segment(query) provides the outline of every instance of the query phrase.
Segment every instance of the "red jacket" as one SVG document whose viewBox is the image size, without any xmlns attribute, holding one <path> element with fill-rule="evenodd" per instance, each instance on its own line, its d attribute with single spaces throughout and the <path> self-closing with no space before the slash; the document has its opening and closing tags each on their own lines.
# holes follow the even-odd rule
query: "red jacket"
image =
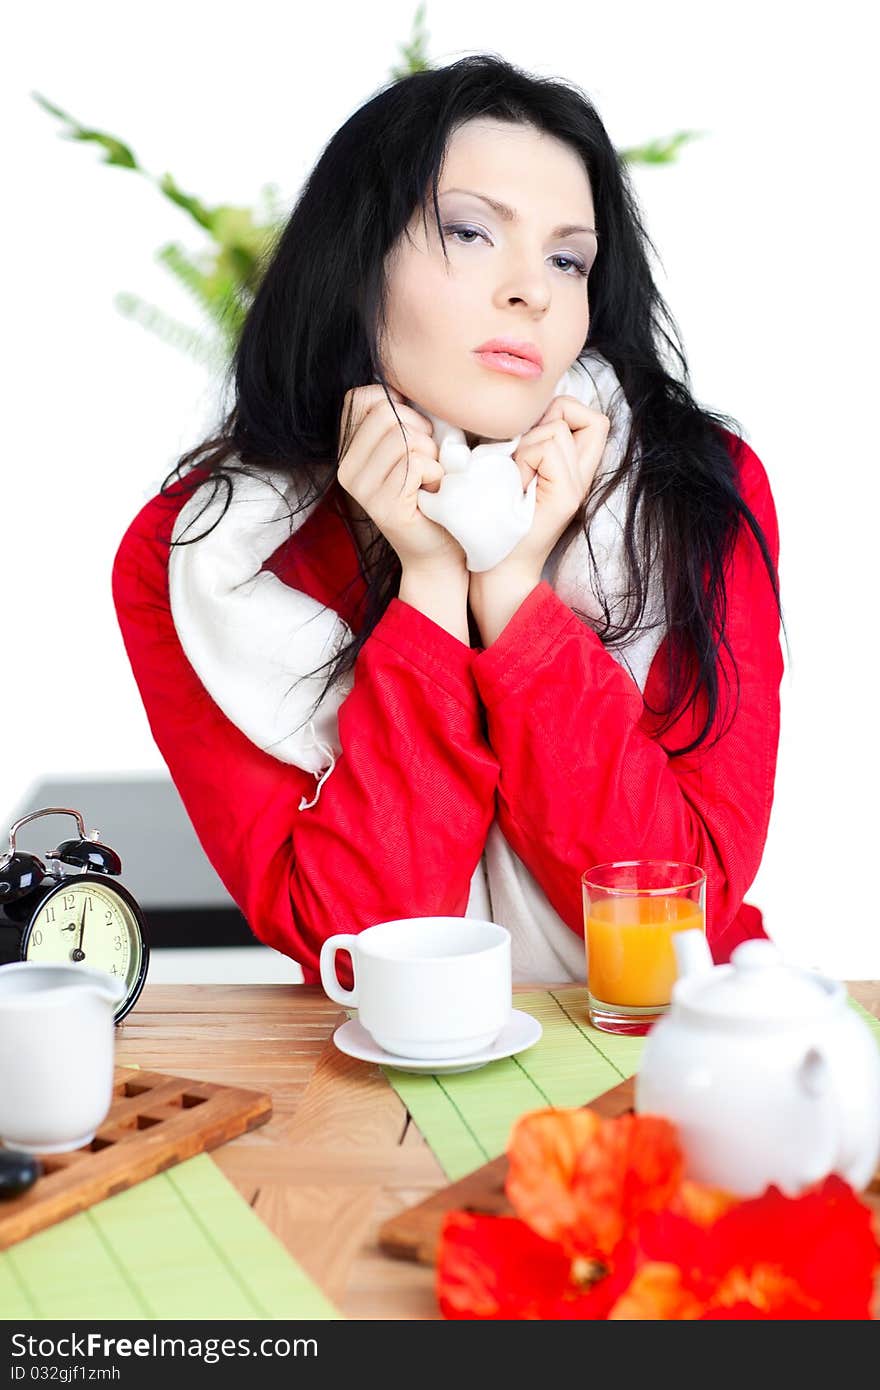
<svg viewBox="0 0 880 1390">
<path fill-rule="evenodd" d="M 732 727 L 713 749 L 670 759 L 652 734 L 660 722 L 645 707 L 664 708 L 663 645 L 654 659 L 643 697 L 630 676 L 543 579 L 488 649 L 469 647 L 396 596 L 357 657 L 354 687 L 338 710 L 342 754 L 307 816 L 297 809 L 316 789 L 313 775 L 258 749 L 217 707 L 190 666 L 178 640 L 169 604 L 166 558 L 174 521 L 189 492 L 178 486 L 149 500 L 128 527 L 115 558 L 111 585 L 121 632 L 153 734 L 208 858 L 259 939 L 301 963 L 307 984 L 317 982 L 320 947 L 326 937 L 403 916 L 462 915 L 490 825 L 497 814 L 500 830 L 572 932 L 584 937 L 580 873 L 597 862 L 652 857 L 696 863 L 707 871 L 707 935 L 718 963 L 744 938 L 764 935 L 760 911 L 742 901 L 759 867 L 771 810 L 779 731 L 779 688 L 783 669 L 777 614 L 766 569 L 752 535 L 744 526 L 728 568 L 728 640 L 740 674 L 739 709 Z M 336 484 L 267 566 L 279 578 L 338 611 L 354 632 L 359 631 L 364 583 Z M 764 467 L 745 443 L 740 453 L 741 487 L 778 564 L 777 518 Z M 686 714 L 662 737 L 670 747 L 685 746 L 702 722 L 701 707 Z M 723 718 L 726 687 L 722 676 L 719 720 Z"/>
</svg>

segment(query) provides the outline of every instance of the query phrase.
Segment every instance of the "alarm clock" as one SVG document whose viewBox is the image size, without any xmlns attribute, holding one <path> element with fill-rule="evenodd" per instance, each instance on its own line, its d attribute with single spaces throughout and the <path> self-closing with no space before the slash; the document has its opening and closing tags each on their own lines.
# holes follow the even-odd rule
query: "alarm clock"
<svg viewBox="0 0 880 1390">
<path fill-rule="evenodd" d="M 17 820 L 10 829 L 9 851 L 0 857 L 0 966 L 16 961 L 82 963 L 124 979 L 126 993 L 114 1012 L 116 1024 L 131 1010 L 143 987 L 150 958 L 144 914 L 130 891 L 115 879 L 122 867 L 118 853 L 100 841 L 96 830 L 86 835 L 83 818 L 77 810 L 52 807 L 33 812 Z M 71 815 L 77 820 L 79 838 L 63 841 L 42 859 L 16 850 L 15 837 L 22 825 L 45 815 Z"/>
</svg>

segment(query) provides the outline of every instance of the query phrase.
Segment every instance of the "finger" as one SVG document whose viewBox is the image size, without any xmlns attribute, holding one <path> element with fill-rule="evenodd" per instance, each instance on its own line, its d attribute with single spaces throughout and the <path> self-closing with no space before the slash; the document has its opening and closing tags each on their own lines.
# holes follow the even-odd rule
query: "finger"
<svg viewBox="0 0 880 1390">
<path fill-rule="evenodd" d="M 374 402 L 371 408 L 363 417 L 351 437 L 348 448 L 339 460 L 338 469 L 340 480 L 347 487 L 375 455 L 385 437 L 393 437 L 401 448 L 405 447 L 404 439 L 432 440 L 433 431 L 432 423 L 415 410 L 404 405 L 395 405 L 399 421 L 383 399 L 384 409 L 379 409 L 379 402 Z"/>
<path fill-rule="evenodd" d="M 429 484 L 426 490 L 434 492 L 439 490 L 445 471 L 437 459 L 428 454 L 422 454 L 419 447 L 410 452 L 409 462 L 404 458 L 398 459 L 386 477 L 377 495 L 377 504 L 381 506 L 383 494 L 398 503 L 401 499 L 413 500 L 422 486 Z"/>
<path fill-rule="evenodd" d="M 439 461 L 437 446 L 430 440 L 423 445 L 420 440 L 410 451 L 408 460 L 405 455 L 398 454 L 397 460 L 387 476 L 388 481 L 393 483 L 396 473 L 405 481 L 407 494 L 416 492 L 425 479 L 432 483 L 439 483 L 446 473 Z"/>
<path fill-rule="evenodd" d="M 570 422 L 560 413 L 557 417 L 537 426 L 523 437 L 516 457 L 529 457 L 530 465 L 534 466 L 534 455 L 530 457 L 524 452 L 537 446 L 545 452 L 552 447 L 558 449 L 561 463 L 574 473 L 578 472 L 578 480 L 583 490 L 588 488 L 604 451 L 610 427 L 609 417 L 583 406 L 577 401 L 574 405 L 591 417 L 588 424 L 578 428 L 574 418 L 577 411 L 570 410 Z"/>
<path fill-rule="evenodd" d="M 356 480 L 358 488 L 367 495 L 375 497 L 390 482 L 393 487 L 393 474 L 400 468 L 402 478 L 408 472 L 410 477 L 417 477 L 416 488 L 420 485 L 421 470 L 426 461 L 432 466 L 439 463 L 437 444 L 432 439 L 422 436 L 414 437 L 409 444 L 409 463 L 400 437 L 391 432 L 384 437 Z"/>
<path fill-rule="evenodd" d="M 569 395 L 559 395 L 552 400 L 537 425 L 542 425 L 551 420 L 559 419 L 564 420 L 571 430 L 588 428 L 592 425 L 598 426 L 604 424 L 606 428 L 610 426 L 610 421 L 607 415 L 600 411 L 585 405 L 578 399 Z"/>
<path fill-rule="evenodd" d="M 380 401 L 386 401 L 385 391 L 379 383 L 351 388 L 345 392 L 340 415 L 340 424 L 342 428 L 346 423 L 350 423 L 352 430 L 356 430 L 363 421 L 369 411 Z"/>
<path fill-rule="evenodd" d="M 417 491 L 423 488 L 426 492 L 435 493 L 439 491 L 446 471 L 439 461 L 422 455 L 420 461 L 422 477 Z"/>
<path fill-rule="evenodd" d="M 535 444 L 558 437 L 561 430 L 568 430 L 565 422 L 560 420 L 537 426 L 523 435 L 516 451 L 517 455 L 524 448 L 529 448 Z"/>
<path fill-rule="evenodd" d="M 339 449 L 347 424 L 350 431 L 349 437 L 352 441 L 369 416 L 382 407 L 388 405 L 388 398 L 381 384 L 373 384 L 366 386 L 353 388 L 346 392 L 343 401 L 343 406 L 340 414 Z M 398 412 L 412 410 L 403 404 L 404 398 L 398 389 L 391 387 L 388 392 Z M 424 422 L 425 417 L 416 412 L 410 412 Z"/>
<path fill-rule="evenodd" d="M 551 445 L 555 443 L 564 451 L 571 451 L 573 456 L 572 436 L 569 427 L 561 420 L 555 420 L 543 426 L 538 426 L 523 435 L 514 455 L 514 461 L 529 460 L 530 466 L 536 457 L 535 450 L 539 451 L 536 459 L 540 460 L 540 455 Z"/>
<path fill-rule="evenodd" d="M 395 431 L 400 439 L 400 424 L 404 425 L 407 434 L 418 433 L 429 437 L 433 437 L 433 426 L 429 420 L 414 408 L 403 405 L 397 405 L 396 410 L 400 423 L 393 413 L 387 412 L 384 417 L 386 430 Z"/>
<path fill-rule="evenodd" d="M 550 442 L 549 437 L 531 445 L 521 446 L 516 452 L 514 461 L 519 469 L 524 493 L 527 490 L 533 479 L 539 472 L 541 463 Z"/>
<path fill-rule="evenodd" d="M 566 425 L 562 434 L 557 433 L 550 438 L 525 447 L 520 456 L 522 464 L 521 473 L 525 492 L 536 475 L 543 476 L 546 482 L 566 488 L 570 483 L 579 486 L 581 481 L 578 475 L 578 458 L 570 431 Z"/>
</svg>

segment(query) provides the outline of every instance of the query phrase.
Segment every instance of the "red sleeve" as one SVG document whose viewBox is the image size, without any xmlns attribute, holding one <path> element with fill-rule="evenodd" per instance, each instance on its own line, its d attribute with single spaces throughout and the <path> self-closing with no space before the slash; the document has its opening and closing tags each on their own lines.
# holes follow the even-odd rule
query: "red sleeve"
<svg viewBox="0 0 880 1390">
<path fill-rule="evenodd" d="M 723 961 L 740 938 L 762 934 L 760 913 L 742 900 L 760 865 L 771 809 L 779 732 L 779 689 L 783 670 L 778 614 L 765 565 L 751 531 L 743 526 L 727 569 L 728 635 L 740 682 L 738 713 L 730 724 L 736 685 L 728 693 L 729 657 L 722 652 L 718 716 L 709 737 L 725 722 L 729 730 L 711 750 L 670 758 L 651 732 L 652 722 L 636 683 L 544 580 L 538 583 L 493 644 L 473 658 L 472 668 L 487 714 L 489 742 L 499 760 L 498 823 L 508 842 L 530 870 L 563 920 L 580 936 L 584 935 L 580 874 L 596 863 L 639 858 L 669 858 L 699 865 L 707 872 L 707 932 L 716 961 Z M 765 470 L 754 452 L 743 442 L 740 460 L 742 494 L 763 530 L 775 568 L 780 550 L 776 514 Z M 707 715 L 703 700 L 662 736 L 668 748 L 684 747 L 695 737 Z M 652 665 L 645 694 L 653 709 L 663 709 L 663 644 Z"/>
<path fill-rule="evenodd" d="M 146 504 L 127 530 L 114 559 L 112 594 L 126 649 L 153 735 L 207 856 L 258 939 L 300 962 L 307 983 L 317 983 L 320 946 L 328 936 L 403 916 L 464 915 L 471 881 L 494 815 L 498 765 L 483 737 L 479 702 L 470 669 L 472 650 L 416 609 L 395 597 L 357 656 L 353 688 L 338 710 L 341 753 L 314 806 L 299 810 L 301 798 L 312 799 L 316 789 L 315 777 L 260 750 L 220 711 L 195 674 L 180 645 L 170 609 L 167 576 L 168 543 L 177 511 L 186 499 L 159 495 Z M 346 957 L 339 960 L 340 977 L 346 982 Z"/>
</svg>

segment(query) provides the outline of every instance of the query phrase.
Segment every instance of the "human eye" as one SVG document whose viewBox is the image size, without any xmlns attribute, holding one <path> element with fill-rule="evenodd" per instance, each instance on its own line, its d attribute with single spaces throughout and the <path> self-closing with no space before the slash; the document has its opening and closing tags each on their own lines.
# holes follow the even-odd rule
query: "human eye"
<svg viewBox="0 0 880 1390">
<path fill-rule="evenodd" d="M 455 236 L 465 234 L 469 234 L 473 236 L 484 236 L 485 234 L 475 228 L 467 226 L 463 224 L 448 224 L 443 226 L 443 233 Z M 459 244 L 470 245 L 475 244 L 471 241 L 467 241 Z"/>
<path fill-rule="evenodd" d="M 558 253 L 552 258 L 557 261 L 562 260 L 567 262 L 574 267 L 574 276 L 581 276 L 586 277 L 588 273 L 588 269 L 585 263 L 577 258 L 569 256 L 564 253 Z M 571 276 L 572 272 L 566 271 L 565 273 Z"/>
</svg>

